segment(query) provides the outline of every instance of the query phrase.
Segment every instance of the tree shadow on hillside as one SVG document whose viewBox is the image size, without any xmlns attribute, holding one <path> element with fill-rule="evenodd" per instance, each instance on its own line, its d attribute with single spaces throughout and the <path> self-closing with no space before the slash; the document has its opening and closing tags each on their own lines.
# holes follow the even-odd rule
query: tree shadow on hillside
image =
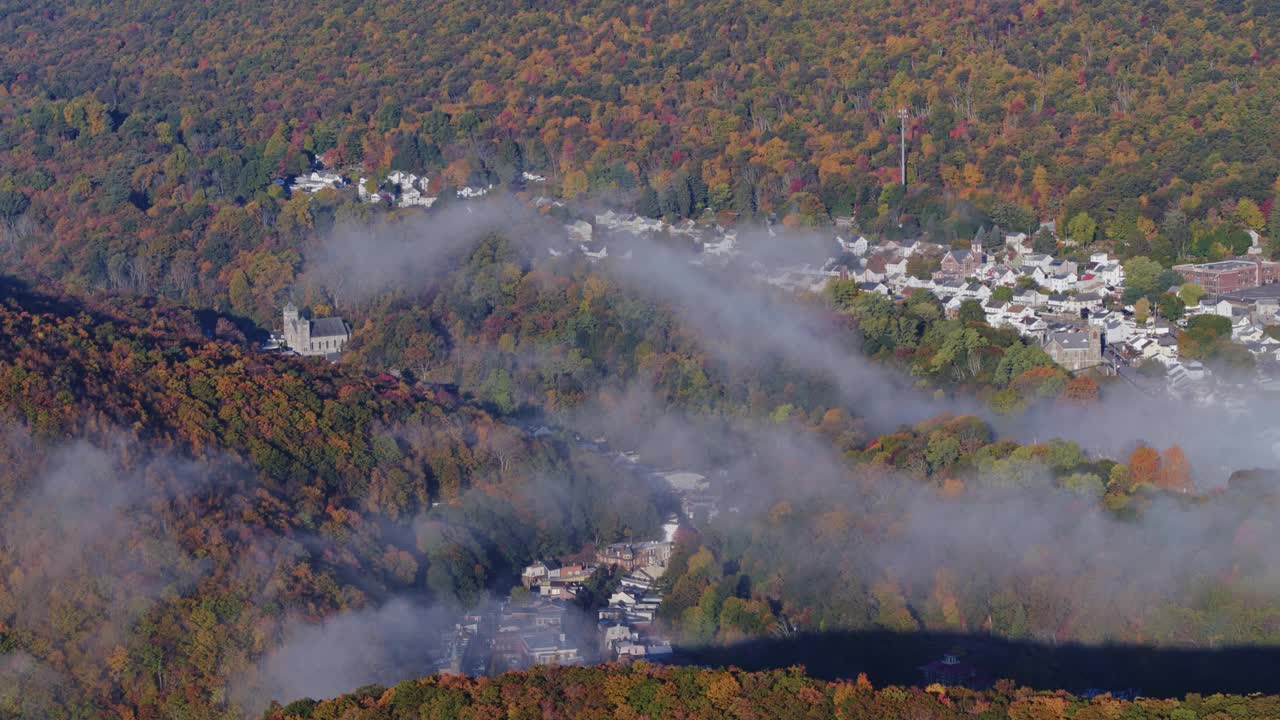
<svg viewBox="0 0 1280 720">
<path fill-rule="evenodd" d="M 802 665 L 813 676 L 823 679 L 851 679 L 864 672 L 874 685 L 920 685 L 927 682 L 921 668 L 947 654 L 956 653 L 988 680 L 1011 679 L 1022 685 L 1045 689 L 1064 689 L 1077 693 L 1092 688 L 1115 691 L 1133 688 L 1150 697 L 1178 697 L 1191 693 L 1280 693 L 1280 647 L 1236 647 L 1213 649 L 1167 648 L 1127 645 L 1054 645 L 959 633 L 900 633 L 871 631 L 803 634 L 782 638 L 757 639 L 722 647 L 683 648 L 676 662 L 710 666 L 734 666 L 747 670 L 761 670 Z"/>
</svg>

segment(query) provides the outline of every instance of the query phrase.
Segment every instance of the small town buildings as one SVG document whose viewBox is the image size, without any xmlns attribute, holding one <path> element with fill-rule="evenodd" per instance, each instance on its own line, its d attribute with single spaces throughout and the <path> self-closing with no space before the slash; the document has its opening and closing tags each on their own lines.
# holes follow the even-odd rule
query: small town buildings
<svg viewBox="0 0 1280 720">
<path fill-rule="evenodd" d="M 350 327 L 339 317 L 308 319 L 300 316 L 298 308 L 292 303 L 288 303 L 283 310 L 283 333 L 286 346 L 297 354 L 305 356 L 326 356 L 334 358 L 344 350 L 351 337 Z"/>
<path fill-rule="evenodd" d="M 1049 288 L 1052 292 L 1064 293 L 1074 288 L 1078 279 L 1074 272 L 1069 272 L 1065 274 L 1051 275 L 1046 278 L 1042 284 Z"/>
<path fill-rule="evenodd" d="M 1011 234 L 1005 234 L 1003 239 L 1006 247 L 1014 256 L 1019 257 L 1024 256 L 1031 253 L 1031 243 L 1026 233 L 1020 232 Z"/>
<path fill-rule="evenodd" d="M 1117 312 L 1090 315 L 1089 324 L 1099 329 L 1107 345 L 1116 345 L 1128 342 L 1135 335 L 1137 330 L 1136 323 Z"/>
<path fill-rule="evenodd" d="M 1033 314 L 1016 321 L 1013 326 L 1023 336 L 1042 342 L 1049 330 L 1049 324 L 1041 318 Z"/>
<path fill-rule="evenodd" d="M 1013 299 L 1017 303 L 1033 307 L 1047 307 L 1049 303 L 1050 295 L 1037 289 L 1032 288 L 1016 292 Z"/>
<path fill-rule="evenodd" d="M 405 171 L 393 170 L 387 175 L 387 182 L 396 188 L 398 195 L 396 203 L 398 207 L 406 207 L 419 206 L 429 208 L 436 202 L 437 197 L 429 197 L 425 194 L 429 186 L 429 180 Z"/>
<path fill-rule="evenodd" d="M 537 586 L 547 581 L 549 577 L 550 570 L 558 566 L 554 563 L 550 563 L 546 561 L 538 561 L 522 569 L 521 577 L 521 585 L 527 589 Z"/>
<path fill-rule="evenodd" d="M 296 177 L 290 187 L 291 192 L 315 193 L 322 190 L 338 188 L 345 185 L 345 181 L 338 173 L 318 170 L 304 176 Z"/>
<path fill-rule="evenodd" d="M 837 236 L 836 240 L 842 250 L 858 257 L 865 256 L 869 248 L 869 242 L 867 238 L 863 236 L 859 236 L 855 239 L 851 241 L 845 239 L 841 237 Z"/>
<path fill-rule="evenodd" d="M 492 640 L 492 659 L 499 670 L 525 669 L 531 665 L 552 663 L 564 665 L 582 664 L 585 659 L 576 645 L 566 635 L 564 625 L 564 616 L 568 606 L 560 602 L 538 599 L 525 603 L 507 603 L 502 607 L 496 633 Z"/>
<path fill-rule="evenodd" d="M 1022 260 L 1022 267 L 1027 270 L 1034 269 L 1039 269 L 1046 272 L 1049 266 L 1053 262 L 1053 258 L 1045 254 L 1033 253 L 1025 256 Z"/>
</svg>

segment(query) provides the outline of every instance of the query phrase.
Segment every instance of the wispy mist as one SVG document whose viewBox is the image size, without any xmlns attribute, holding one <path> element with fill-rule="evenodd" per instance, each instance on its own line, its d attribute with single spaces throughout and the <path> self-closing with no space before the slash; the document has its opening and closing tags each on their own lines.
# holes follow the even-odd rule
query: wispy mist
<svg viewBox="0 0 1280 720">
<path fill-rule="evenodd" d="M 304 697 L 323 698 L 335 696 L 369 684 L 392 685 L 402 679 L 422 676 L 431 673 L 441 648 L 441 633 L 452 628 L 462 611 L 444 606 L 419 604 L 399 597 L 379 607 L 344 612 L 318 622 L 295 618 L 287 623 L 280 645 L 266 655 L 253 670 L 233 681 L 233 698 L 251 712 L 260 712 L 272 699 L 284 702 Z"/>
</svg>

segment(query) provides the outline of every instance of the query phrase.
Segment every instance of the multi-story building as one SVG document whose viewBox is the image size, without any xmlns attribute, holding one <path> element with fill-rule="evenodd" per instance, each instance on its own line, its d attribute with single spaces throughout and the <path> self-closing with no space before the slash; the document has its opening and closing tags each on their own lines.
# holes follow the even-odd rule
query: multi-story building
<svg viewBox="0 0 1280 720">
<path fill-rule="evenodd" d="M 1252 259 L 1232 259 L 1209 263 L 1179 265 L 1172 268 L 1188 281 L 1197 283 L 1210 293 L 1215 294 L 1229 293 L 1273 283 L 1280 281 L 1280 263 L 1266 261 Z"/>
</svg>

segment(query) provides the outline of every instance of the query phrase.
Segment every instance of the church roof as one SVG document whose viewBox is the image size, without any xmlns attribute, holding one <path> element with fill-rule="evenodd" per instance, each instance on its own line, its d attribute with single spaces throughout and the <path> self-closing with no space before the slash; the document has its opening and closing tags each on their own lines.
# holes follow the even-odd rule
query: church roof
<svg viewBox="0 0 1280 720">
<path fill-rule="evenodd" d="M 346 336 L 348 333 L 346 324 L 341 318 L 335 317 L 314 319 L 311 324 L 311 337 L 316 338 L 335 337 Z"/>
</svg>

